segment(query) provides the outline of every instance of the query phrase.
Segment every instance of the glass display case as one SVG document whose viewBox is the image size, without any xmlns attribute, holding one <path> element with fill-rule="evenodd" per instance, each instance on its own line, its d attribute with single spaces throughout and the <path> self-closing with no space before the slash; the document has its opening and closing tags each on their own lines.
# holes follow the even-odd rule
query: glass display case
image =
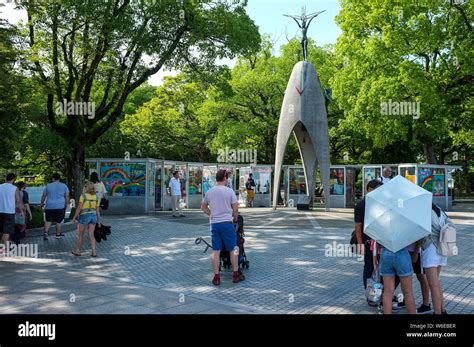
<svg viewBox="0 0 474 347">
<path fill-rule="evenodd" d="M 216 181 L 215 177 L 218 170 L 218 169 L 217 165 L 204 165 L 203 168 L 202 182 L 202 186 L 203 194 L 206 194 L 211 188 L 215 186 L 216 182 Z"/>
<path fill-rule="evenodd" d="M 341 208 L 345 207 L 345 196 L 346 192 L 345 187 L 345 177 L 346 171 L 344 166 L 330 166 L 330 207 Z"/>
<path fill-rule="evenodd" d="M 364 193 L 364 197 L 367 192 L 367 183 L 374 179 L 379 179 L 382 175 L 382 166 L 380 165 L 372 165 L 368 166 L 368 165 L 362 167 L 363 177 L 362 188 Z"/>
<path fill-rule="evenodd" d="M 188 208 L 199 208 L 202 202 L 203 194 L 202 184 L 203 174 L 203 164 L 193 164 L 189 163 L 188 166 Z"/>
<path fill-rule="evenodd" d="M 252 166 L 251 168 L 253 176 L 255 183 L 255 196 L 253 206 L 258 207 L 271 207 L 271 190 L 272 166 L 258 166 Z"/>
</svg>

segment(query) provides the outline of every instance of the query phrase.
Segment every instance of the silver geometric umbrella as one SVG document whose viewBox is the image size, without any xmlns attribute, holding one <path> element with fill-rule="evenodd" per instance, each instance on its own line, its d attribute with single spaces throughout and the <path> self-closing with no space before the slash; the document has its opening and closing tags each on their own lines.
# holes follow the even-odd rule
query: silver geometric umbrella
<svg viewBox="0 0 474 347">
<path fill-rule="evenodd" d="M 368 235 L 390 251 L 395 252 L 423 238 L 431 233 L 431 220 L 432 194 L 401 176 L 397 176 L 385 184 L 366 195 L 366 202 L 364 224 L 364 233 Z"/>
</svg>

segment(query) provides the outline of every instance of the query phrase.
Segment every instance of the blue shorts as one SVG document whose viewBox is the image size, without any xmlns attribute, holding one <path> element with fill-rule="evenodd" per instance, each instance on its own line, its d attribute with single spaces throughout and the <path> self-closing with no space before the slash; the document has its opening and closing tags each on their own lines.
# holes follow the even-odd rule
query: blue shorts
<svg viewBox="0 0 474 347">
<path fill-rule="evenodd" d="M 79 216 L 78 223 L 82 225 L 96 224 L 97 222 L 97 215 L 94 213 L 86 213 L 88 214 L 83 214 Z"/>
<path fill-rule="evenodd" d="M 214 251 L 220 251 L 223 244 L 227 251 L 232 251 L 237 245 L 237 241 L 236 232 L 234 226 L 231 222 L 225 222 L 223 223 L 215 223 L 211 224 L 212 242 L 212 247 Z"/>
<path fill-rule="evenodd" d="M 411 276 L 413 272 L 412 260 L 408 251 L 406 248 L 404 248 L 395 253 L 392 252 L 386 248 L 382 247 L 380 257 L 379 271 L 381 276 L 396 276 L 402 277 Z"/>
</svg>

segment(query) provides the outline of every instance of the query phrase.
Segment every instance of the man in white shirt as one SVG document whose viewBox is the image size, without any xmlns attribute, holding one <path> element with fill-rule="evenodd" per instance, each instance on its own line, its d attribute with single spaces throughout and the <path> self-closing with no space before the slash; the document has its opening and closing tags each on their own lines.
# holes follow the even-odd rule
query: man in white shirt
<svg viewBox="0 0 474 347">
<path fill-rule="evenodd" d="M 20 193 L 16 186 L 13 184 L 16 178 L 15 173 L 8 173 L 6 177 L 6 182 L 0 185 L 0 233 L 2 233 L 2 243 L 6 246 L 10 236 L 14 234 L 15 230 L 15 215 L 16 207 L 18 207 L 20 217 L 24 219 L 23 205 L 22 200 L 20 197 Z"/>
<path fill-rule="evenodd" d="M 220 285 L 220 253 L 224 244 L 225 250 L 230 251 L 230 258 L 233 269 L 233 283 L 237 283 L 245 279 L 244 275 L 239 272 L 238 265 L 238 254 L 237 237 L 233 222 L 237 221 L 238 215 L 238 202 L 234 191 L 227 187 L 226 171 L 221 169 L 217 172 L 216 177 L 217 184 L 206 193 L 202 203 L 201 208 L 206 215 L 210 216 L 212 239 L 212 245 L 213 251 L 211 256 L 214 272 L 214 277 L 212 281 L 214 285 Z"/>
<path fill-rule="evenodd" d="M 172 205 L 173 217 L 184 217 L 184 215 L 181 207 L 179 203 L 179 201 L 182 196 L 181 186 L 179 178 L 179 171 L 174 171 L 173 176 L 170 181 L 170 188 L 172 201 Z M 178 215 L 175 214 L 178 212 Z"/>
<path fill-rule="evenodd" d="M 392 173 L 392 169 L 389 167 L 385 167 L 383 171 L 383 175 L 378 179 L 384 184 L 388 183 L 391 179 Z"/>
</svg>

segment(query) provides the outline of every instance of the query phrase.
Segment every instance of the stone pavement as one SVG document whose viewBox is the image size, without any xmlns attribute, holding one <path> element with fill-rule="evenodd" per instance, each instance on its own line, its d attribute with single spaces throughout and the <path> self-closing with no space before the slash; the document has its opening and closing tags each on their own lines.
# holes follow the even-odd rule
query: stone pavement
<svg viewBox="0 0 474 347">
<path fill-rule="evenodd" d="M 79 258 L 71 254 L 75 240 L 75 232 L 67 232 L 65 238 L 58 240 L 51 238 L 46 243 L 38 236 L 27 238 L 25 243 L 38 245 L 38 259 L 7 257 L 0 260 L 0 313 L 13 314 L 57 313 L 104 314 L 114 313 L 167 314 L 279 313 L 306 314 L 377 314 L 376 309 L 367 307 L 363 294 L 361 274 L 363 263 L 353 256 L 337 257 L 327 256 L 326 248 L 334 242 L 347 244 L 353 228 L 352 209 L 334 209 L 329 213 L 319 210 L 304 212 L 282 208 L 274 212 L 269 209 L 255 208 L 240 211 L 245 219 L 246 240 L 245 247 L 251 268 L 244 270 L 247 279 L 239 284 L 232 284 L 230 271 L 224 270 L 221 284 L 218 288 L 211 284 L 212 274 L 209 251 L 204 254 L 204 244 L 195 245 L 194 241 L 198 236 L 210 241 L 208 219 L 199 211 L 188 211 L 185 218 L 172 218 L 168 212 L 162 212 L 147 216 L 112 216 L 104 218 L 104 224 L 112 225 L 112 236 L 98 245 L 98 258 L 90 258 L 87 251 Z M 449 212 L 458 229 L 459 256 L 451 258 L 442 274 L 442 285 L 445 292 L 446 308 L 449 313 L 474 314 L 474 210 L 460 206 L 464 212 Z M 414 286 L 417 304 L 422 301 L 419 286 L 414 276 Z"/>
</svg>

